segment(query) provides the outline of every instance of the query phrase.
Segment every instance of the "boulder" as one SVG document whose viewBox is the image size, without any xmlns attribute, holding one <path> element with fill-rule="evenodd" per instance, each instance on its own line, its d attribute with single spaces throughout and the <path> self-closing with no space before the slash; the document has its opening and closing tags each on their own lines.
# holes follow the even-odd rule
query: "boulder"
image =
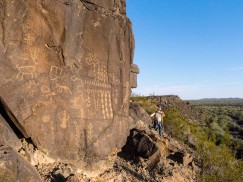
<svg viewBox="0 0 243 182">
<path fill-rule="evenodd" d="M 16 120 L 14 122 L 24 137 L 31 138 L 37 147 L 43 151 L 50 157 L 56 160 L 66 160 L 73 161 L 78 160 L 94 163 L 108 157 L 115 148 L 120 148 L 124 145 L 129 134 L 129 101 L 131 85 L 130 80 L 131 68 L 134 68 L 133 62 L 134 40 L 130 21 L 126 16 L 126 5 L 125 0 L 61 0 L 57 1 L 49 0 L 42 1 L 36 0 L 1 0 L 0 6 L 0 97 Z"/>
<path fill-rule="evenodd" d="M 142 121 L 148 126 L 152 124 L 152 121 L 149 115 L 144 108 L 142 108 L 139 104 L 135 102 L 131 102 L 130 104 L 129 113 L 130 116 L 133 120 L 135 125 L 140 119 Z"/>
<path fill-rule="evenodd" d="M 135 129 L 130 130 L 130 134 L 127 139 L 126 145 L 122 148 L 121 156 L 127 159 L 132 160 L 139 157 L 146 158 L 148 159 L 151 156 L 158 150 L 158 148 L 151 138 L 146 135 L 143 131 Z"/>
<path fill-rule="evenodd" d="M 153 169 L 156 167 L 161 160 L 166 158 L 167 154 L 167 147 L 165 142 L 161 140 L 159 136 L 148 130 L 144 131 L 136 129 L 132 129 L 130 132 L 130 136 L 128 137 L 126 145 L 122 148 L 122 150 L 119 154 L 119 156 L 127 160 L 132 160 L 135 162 L 140 162 L 142 166 L 143 165 L 146 165 L 148 168 Z"/>
<path fill-rule="evenodd" d="M 14 150 L 10 147 L 1 145 L 0 148 L 0 181 L 4 181 L 8 182 L 12 181 L 25 182 L 27 181 L 32 182 L 40 182 L 42 181 L 39 175 L 34 167 L 30 165 L 27 161 Z"/>
<path fill-rule="evenodd" d="M 171 160 L 176 162 L 180 164 L 183 164 L 183 166 L 187 166 L 189 164 L 193 161 L 193 156 L 188 153 L 179 151 L 177 151 L 173 153 L 168 156 L 169 160 L 170 158 Z"/>
</svg>

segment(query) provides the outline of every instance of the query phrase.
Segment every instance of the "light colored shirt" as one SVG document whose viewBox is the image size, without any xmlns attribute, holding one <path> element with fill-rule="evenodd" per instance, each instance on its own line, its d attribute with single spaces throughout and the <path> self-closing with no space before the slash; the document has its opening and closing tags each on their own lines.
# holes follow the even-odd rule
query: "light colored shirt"
<svg viewBox="0 0 243 182">
<path fill-rule="evenodd" d="M 150 117 L 155 117 L 156 120 L 160 122 L 163 122 L 163 117 L 165 117 L 165 116 L 164 112 L 160 111 L 156 111 L 156 112 L 150 115 Z"/>
</svg>

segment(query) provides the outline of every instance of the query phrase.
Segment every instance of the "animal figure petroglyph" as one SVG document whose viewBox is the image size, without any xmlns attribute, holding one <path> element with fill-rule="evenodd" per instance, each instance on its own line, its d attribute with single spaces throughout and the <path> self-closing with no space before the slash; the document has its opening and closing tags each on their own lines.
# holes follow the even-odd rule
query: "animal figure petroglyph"
<svg viewBox="0 0 243 182">
<path fill-rule="evenodd" d="M 16 77 L 17 79 L 20 78 L 20 80 L 23 80 L 24 76 L 30 75 L 32 79 L 33 79 L 37 77 L 36 74 L 36 66 L 38 63 L 36 61 L 38 55 L 38 51 L 30 51 L 30 57 L 31 59 L 34 63 L 34 65 L 28 66 L 18 66 L 17 64 L 17 68 L 19 72 Z"/>
<path fill-rule="evenodd" d="M 19 72 L 17 76 L 16 77 L 16 78 L 20 78 L 20 80 L 24 80 L 23 79 L 25 75 L 30 75 L 32 79 L 36 78 L 36 67 L 34 66 L 17 66 Z"/>
<path fill-rule="evenodd" d="M 62 93 L 68 93 L 72 95 L 72 92 L 71 91 L 67 86 L 63 85 L 57 84 L 56 89 L 57 92 Z"/>
</svg>

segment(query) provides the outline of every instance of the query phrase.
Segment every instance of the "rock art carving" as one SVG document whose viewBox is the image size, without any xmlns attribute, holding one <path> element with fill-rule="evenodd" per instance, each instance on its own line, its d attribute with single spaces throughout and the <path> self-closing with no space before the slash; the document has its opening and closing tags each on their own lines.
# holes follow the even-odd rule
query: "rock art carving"
<svg viewBox="0 0 243 182">
<path fill-rule="evenodd" d="M 19 1 L 15 0 L 9 1 L 5 0 L 1 7 L 4 11 L 6 16 L 2 16 L 2 10 L 0 14 L 1 29 L 4 35 L 0 52 L 0 96 L 7 104 L 18 121 L 32 139 L 37 141 L 37 147 L 42 148 L 52 158 L 74 161 L 82 156 L 85 163 L 88 151 L 90 163 L 97 162 L 110 155 L 114 148 L 121 148 L 125 143 L 129 133 L 128 126 L 128 116 L 130 89 L 130 71 L 134 76 L 139 70 L 132 63 L 134 44 L 133 35 L 130 22 L 125 13 L 125 4 L 123 0 L 114 1 L 110 0 L 99 1 L 89 0 L 93 3 L 76 0 L 63 2 L 46 0 Z M 89 145 L 95 146 L 87 149 Z M 121 127 L 118 121 L 122 122 Z M 118 10 L 113 11 L 114 7 Z M 48 45 L 56 45 L 52 47 Z"/>
<path fill-rule="evenodd" d="M 99 61 L 99 59 L 94 55 L 96 54 L 90 53 L 89 54 L 89 55 L 86 59 L 87 64 L 90 65 L 96 66 Z"/>
<path fill-rule="evenodd" d="M 16 77 L 17 79 L 20 78 L 18 79 L 23 80 L 24 76 L 26 76 L 30 75 L 31 77 L 31 79 L 35 79 L 36 77 L 36 70 L 37 70 L 36 66 L 38 63 L 36 61 L 38 55 L 38 51 L 34 50 L 30 50 L 30 57 L 34 64 L 33 66 L 27 65 L 29 66 L 18 66 L 17 64 L 18 73 Z"/>
</svg>

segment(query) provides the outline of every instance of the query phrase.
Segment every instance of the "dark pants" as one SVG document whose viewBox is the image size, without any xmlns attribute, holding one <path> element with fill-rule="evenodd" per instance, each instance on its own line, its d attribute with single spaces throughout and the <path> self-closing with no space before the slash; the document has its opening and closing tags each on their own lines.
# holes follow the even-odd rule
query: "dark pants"
<svg viewBox="0 0 243 182">
<path fill-rule="evenodd" d="M 156 131 L 159 130 L 160 137 L 161 135 L 162 137 L 162 131 L 163 127 L 162 129 L 162 123 L 157 121 L 154 121 L 154 127 Z"/>
</svg>

